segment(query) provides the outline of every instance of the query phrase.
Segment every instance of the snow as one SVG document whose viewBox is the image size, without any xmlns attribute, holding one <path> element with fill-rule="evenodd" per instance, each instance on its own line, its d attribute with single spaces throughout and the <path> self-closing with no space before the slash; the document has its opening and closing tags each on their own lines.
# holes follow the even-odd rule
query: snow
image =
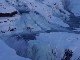
<svg viewBox="0 0 80 60">
<path fill-rule="evenodd" d="M 43 2 L 43 3 L 39 3 L 38 1 L 32 0 L 30 1 L 30 0 L 19 0 L 19 2 L 22 2 L 23 5 L 26 5 L 27 7 L 25 7 L 30 9 L 30 11 L 36 11 L 41 14 L 42 16 L 44 16 L 44 18 L 46 18 L 46 20 L 50 22 L 51 21 L 52 23 L 55 24 L 55 19 L 58 19 L 56 21 L 58 20 L 59 22 L 62 22 L 61 24 L 59 23 L 56 23 L 57 24 L 64 27 L 69 27 L 66 23 L 64 23 L 62 19 L 64 19 L 67 18 L 68 20 L 69 16 L 70 15 L 69 12 L 66 11 L 66 10 L 63 9 L 63 5 L 62 5 L 60 0 L 54 1 L 53 0 L 50 1 L 48 0 Z M 51 7 L 47 6 L 47 2 L 50 2 L 50 4 L 48 4 L 48 5 L 51 5 Z M 60 8 L 63 12 L 65 12 L 65 14 L 59 11 Z M 57 3 L 57 5 L 56 6 L 54 6 L 54 3 Z M 57 3 L 57 1 L 59 1 L 60 3 Z M 51 3 L 51 2 L 54 2 L 54 3 Z M 15 2 L 15 1 L 12 1 Z M 61 21 L 60 18 L 61 18 Z M 44 3 L 44 2 L 46 2 Z M 51 4 L 52 4 L 52 5 Z M 20 7 L 19 7 L 20 8 Z M 58 18 L 59 17 L 59 18 Z M 63 23 L 63 24 L 62 23 Z"/>
<path fill-rule="evenodd" d="M 1 32 L 1 31 L 8 32 L 10 26 L 10 28 L 15 28 L 16 27 L 15 24 L 20 18 L 20 15 L 16 15 L 12 17 L 0 17 L 0 23 L 1 21 L 0 25 L 1 29 L 0 30 L 0 34 Z M 6 22 L 5 23 L 5 21 L 6 21 Z"/>
<path fill-rule="evenodd" d="M 78 57 L 79 57 L 80 53 L 79 53 L 80 51 L 79 50 L 80 50 L 79 46 L 80 47 L 79 43 L 80 43 L 80 34 L 75 34 L 73 31 L 67 31 L 66 27 L 69 27 L 69 25 L 67 23 L 65 23 L 66 20 L 69 20 L 69 17 L 70 17 L 70 13 L 63 8 L 63 5 L 62 3 L 61 0 L 19 0 L 19 1 L 18 0 L 8 0 L 8 2 L 5 1 L 5 0 L 0 0 L 0 4 L 2 4 L 0 5 L 0 11 L 1 13 L 10 13 L 18 10 L 17 8 L 22 9 L 24 11 L 26 10 L 27 11 L 27 7 L 29 9 L 30 12 L 29 13 L 17 14 L 14 16 L 13 17 L 0 17 L 0 22 L 2 22 L 0 23 L 0 38 L 3 38 L 3 41 L 2 40 L 0 40 L 0 53 L 1 53 L 0 55 L 2 55 L 0 56 L 0 60 L 4 60 L 7 59 L 7 60 L 12 60 L 13 59 L 13 60 L 29 60 L 27 58 L 24 58 L 17 55 L 16 53 L 19 51 L 21 52 L 20 54 L 23 54 L 21 56 L 24 56 L 25 57 L 25 55 L 28 55 L 29 58 L 33 59 L 33 60 L 37 60 L 38 58 L 39 60 L 51 60 L 52 57 L 52 60 L 61 60 L 62 56 L 63 56 L 64 52 L 65 49 L 71 49 L 73 52 L 72 60 L 77 60 Z M 21 33 L 21 34 L 24 34 L 25 33 L 27 35 L 27 33 L 29 33 L 32 34 L 32 31 L 34 34 L 35 32 L 39 32 L 40 33 L 38 36 L 36 36 L 36 40 L 24 41 L 28 39 L 23 40 L 23 38 L 20 39 L 20 40 L 17 39 L 17 36 L 14 37 L 12 37 L 13 34 L 18 34 Z M 75 16 L 80 16 L 80 6 L 79 5 L 80 5 L 80 3 L 75 1 L 79 1 L 79 0 L 74 0 L 73 1 L 71 0 L 70 9 L 71 9 L 71 11 L 74 13 Z M 53 30 L 53 31 L 56 30 L 57 32 L 44 33 L 43 31 L 47 31 L 47 30 Z M 23 7 L 24 9 L 22 9 L 22 7 L 21 8 L 18 6 L 18 3 L 22 4 L 23 6 L 26 6 L 25 8 Z M 15 31 L 9 31 L 9 28 L 16 28 L 16 30 Z M 52 54 L 52 50 L 54 51 L 54 53 L 56 52 L 56 56 L 55 56 Z M 67 32 L 58 32 L 62 30 L 62 31 L 67 31 Z M 77 31 L 80 30 L 79 28 L 76 28 Z M 5 44 L 6 42 L 7 44 L 10 45 L 8 46 Z M 27 29 L 27 27 L 30 27 L 30 29 Z M 15 49 L 16 50 L 16 53 L 15 52 L 13 49 Z M 73 32 L 73 33 L 68 33 L 68 32 Z M 43 33 L 40 33 L 41 30 Z M 15 8 L 15 5 L 17 8 Z M 7 22 L 4 22 L 4 21 L 7 21 Z M 5 32 L 5 33 L 2 33 L 2 32 Z M 5 42 L 4 44 L 3 41 Z M 35 12 L 37 12 L 37 14 Z M 29 44 L 28 46 L 27 44 Z M 5 56 L 5 59 L 4 59 Z M 3 5 L 1 6 L 1 5 Z M 30 30 L 30 29 L 32 29 Z M 9 47 L 9 46 L 11 46 Z M 10 47 L 12 47 L 10 48 Z M 12 49 L 12 48 L 14 48 Z M 5 2 L 5 3 L 4 3 Z M 20 11 L 20 10 L 19 10 Z M 2 32 L 1 31 L 2 31 Z M 27 33 L 26 33 L 27 32 Z M 21 36 L 20 36 L 21 37 Z M 25 53 L 26 52 L 26 53 Z"/>
<path fill-rule="evenodd" d="M 41 56 L 40 60 L 46 60 L 47 59 L 47 56 L 46 55 L 49 55 L 49 52 L 51 52 L 52 51 L 52 49 L 58 54 L 56 55 L 57 58 L 56 58 L 57 60 L 61 59 L 64 53 L 65 49 L 69 49 L 73 51 L 73 56 L 72 56 L 72 60 L 76 60 L 78 58 L 80 54 L 79 53 L 80 51 L 79 52 L 80 48 L 79 48 L 80 46 L 79 43 L 80 43 L 80 34 L 68 33 L 67 32 L 53 32 L 53 33 L 43 33 L 38 36 L 36 41 L 29 41 L 30 44 L 31 44 L 31 46 L 34 46 L 34 45 L 37 46 L 37 48 L 39 50 L 38 52 L 37 55 L 39 55 L 36 57 Z M 48 58 L 50 58 L 50 56 L 48 56 Z M 43 55 L 45 55 L 43 56 Z M 43 52 L 43 53 L 42 53 Z M 51 53 L 50 53 L 51 54 Z M 50 60 L 50 59 L 49 60 Z"/>
<path fill-rule="evenodd" d="M 46 18 L 46 20 L 51 21 L 54 25 L 56 19 L 56 21 L 62 22 L 61 24 L 56 22 L 56 24 L 58 24 L 65 27 L 68 27 L 68 25 L 57 18 L 57 17 L 53 16 L 53 14 L 52 14 L 52 9 L 44 4 L 41 4 L 42 3 L 36 2 L 35 0 L 34 2 L 30 2 L 30 4 L 28 3 L 27 4 L 29 8 L 40 13 L 40 14 Z M 34 7 L 37 6 L 37 7 Z M 56 13 L 57 14 L 57 13 Z M 52 22 L 53 21 L 53 22 Z M 62 24 L 63 23 L 63 24 Z"/>
<path fill-rule="evenodd" d="M 75 16 L 80 16 L 80 0 L 71 0 L 70 4 L 71 2 L 70 7 L 71 11 L 73 12 Z"/>
<path fill-rule="evenodd" d="M 0 9 L 0 13 L 10 13 L 16 11 L 17 11 L 14 7 L 10 6 L 6 5 L 8 6 L 4 5 L 6 6 L 1 6 Z M 4 8 L 5 8 L 5 9 L 4 10 Z"/>
<path fill-rule="evenodd" d="M 57 12 L 53 12 L 52 8 L 47 6 L 47 5 L 45 4 L 50 1 L 48 0 L 47 1 L 46 3 L 44 3 L 45 1 L 42 3 L 37 2 L 39 1 L 31 0 L 33 1 L 27 0 L 18 0 L 20 1 L 15 0 L 11 1 L 12 0 L 8 0 L 8 3 L 6 2 L 7 6 L 8 4 L 11 5 L 7 7 L 9 7 L 8 9 L 6 6 L 6 5 L 2 6 L 0 6 L 0 8 L 4 10 L 0 10 L 5 13 L 6 12 L 10 12 L 15 10 L 14 6 L 13 8 L 12 5 L 15 6 L 13 5 L 17 6 L 14 4 L 22 3 L 22 5 L 26 5 L 28 7 L 25 7 L 30 9 L 30 13 L 28 14 L 22 14 L 21 17 L 16 16 L 21 19 L 16 19 L 18 18 L 15 19 L 14 17 L 9 20 L 11 21 L 12 20 L 14 21 L 10 22 L 9 21 L 6 23 L 1 23 L 0 26 L 2 26 L 2 29 L 0 29 L 1 30 L 8 32 L 9 25 L 10 26 L 12 27 L 10 28 L 15 28 L 16 26 L 17 30 L 14 32 L 20 32 L 18 33 L 23 32 L 29 32 L 29 31 L 25 29 L 28 27 L 30 27 L 33 32 L 36 31 L 46 30 L 55 29 L 56 26 L 56 28 L 61 27 L 61 28 L 64 27 L 69 27 L 69 25 L 63 22 L 63 19 L 60 19 L 63 17 L 59 17 L 63 15 L 64 17 L 64 18 L 67 17 L 68 19 L 69 13 L 67 12 L 63 9 L 62 10 L 62 6 L 61 1 L 58 6 L 62 11 L 64 11 L 66 13 L 65 16 L 64 15 L 65 14 L 60 13 L 58 9 L 56 9 L 55 5 L 53 9 Z M 1 19 L 1 22 L 5 21 L 7 19 Z M 38 15 L 35 13 L 33 12 L 35 11 L 39 13 L 39 15 Z M 52 5 L 53 7 L 53 3 L 51 3 L 51 1 L 53 0 L 51 0 L 49 5 L 52 4 L 51 7 Z M 56 2 L 59 0 L 55 1 L 52 2 L 59 4 Z M 7 9 L 5 9 L 2 8 L 4 7 L 6 7 L 6 8 Z M 21 7 L 16 6 L 19 8 Z M 56 14 L 55 16 L 53 15 Z M 35 7 L 36 6 L 38 7 Z"/>
<path fill-rule="evenodd" d="M 15 9 L 15 8 L 6 3 L 2 2 L 2 0 L 0 2 L 0 13 L 10 13 L 18 10 Z"/>
<path fill-rule="evenodd" d="M 0 3 L 5 3 L 5 0 L 0 0 Z"/>
<path fill-rule="evenodd" d="M 16 54 L 16 53 L 13 49 L 9 47 L 0 39 L 0 60 L 29 60 L 31 59 L 21 57 L 17 55 Z"/>
<path fill-rule="evenodd" d="M 75 28 L 74 31 L 78 31 L 79 33 L 80 29 L 80 28 Z"/>
</svg>

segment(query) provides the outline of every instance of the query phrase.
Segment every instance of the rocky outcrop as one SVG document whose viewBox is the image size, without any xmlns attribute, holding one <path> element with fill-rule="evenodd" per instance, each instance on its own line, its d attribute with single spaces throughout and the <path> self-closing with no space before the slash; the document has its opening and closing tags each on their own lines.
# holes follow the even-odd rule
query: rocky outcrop
<svg viewBox="0 0 80 60">
<path fill-rule="evenodd" d="M 0 17 L 11 17 L 18 13 L 17 11 L 13 11 L 15 12 L 7 13 L 0 13 Z"/>
</svg>

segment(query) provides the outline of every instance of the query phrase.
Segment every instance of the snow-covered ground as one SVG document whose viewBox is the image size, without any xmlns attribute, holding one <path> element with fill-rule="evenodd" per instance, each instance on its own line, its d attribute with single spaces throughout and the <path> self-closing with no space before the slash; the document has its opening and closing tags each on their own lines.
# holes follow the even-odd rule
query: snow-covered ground
<svg viewBox="0 0 80 60">
<path fill-rule="evenodd" d="M 10 13 L 16 11 L 16 9 L 14 7 L 10 6 L 7 4 L 0 4 L 3 6 L 0 6 L 0 13 Z"/>
<path fill-rule="evenodd" d="M 80 16 L 80 0 L 70 0 L 70 8 L 72 12 L 73 12 L 75 16 Z"/>
<path fill-rule="evenodd" d="M 0 17 L 0 25 L 1 29 L 0 27 L 0 33 L 5 33 L 9 32 L 10 34 L 9 30 L 12 29 L 16 28 L 15 23 L 20 19 L 20 15 L 16 15 L 12 17 Z"/>
<path fill-rule="evenodd" d="M 7 24 L 8 26 L 8 27 L 6 27 L 6 28 L 3 26 L 2 29 L 5 31 L 3 28 L 4 28 L 6 29 L 7 28 L 12 25 L 13 27 L 15 24 L 16 30 L 17 32 L 21 32 L 28 31 L 29 33 L 29 30 L 34 32 L 34 31 L 51 30 L 51 29 L 54 30 L 55 29 L 56 30 L 60 29 L 63 30 L 67 27 L 69 27 L 69 25 L 63 21 L 70 19 L 69 18 L 70 13 L 64 9 L 62 4 L 61 0 L 55 0 L 57 1 L 53 0 L 55 1 L 51 0 L 52 1 L 47 0 L 41 1 L 35 0 L 29 1 L 31 0 L 12 0 L 14 1 L 8 0 L 3 0 L 9 5 L 18 7 L 19 6 L 20 9 L 20 5 L 22 6 L 26 6 L 24 7 L 28 9 L 25 10 L 29 9 L 30 11 L 30 13 L 22 14 L 20 20 L 16 19 L 16 21 L 14 21 L 10 24 L 9 23 L 4 23 L 0 26 L 4 25 L 7 26 L 5 25 Z M 14 9 L 12 8 L 8 10 L 12 11 L 10 10 L 14 11 Z M 7 9 L 2 9 L 5 11 L 7 11 L 8 7 Z M 28 30 L 27 27 L 31 28 Z M 1 3 L 3 3 L 2 0 Z M 36 10 L 37 13 L 35 13 Z M 17 4 L 21 4 L 19 5 Z"/>
<path fill-rule="evenodd" d="M 14 50 L 7 45 L 0 39 L 0 60 L 29 60 L 31 59 L 21 57 L 17 55 L 16 54 L 15 50 Z"/>
<path fill-rule="evenodd" d="M 79 42 L 80 44 L 80 34 L 75 34 L 74 32 L 67 29 L 68 27 L 71 28 L 66 22 L 67 21 L 70 19 L 70 15 L 72 14 L 65 9 L 64 8 L 64 4 L 63 6 L 62 0 L 0 0 L 0 12 L 5 13 L 10 13 L 16 11 L 21 11 L 22 8 L 22 11 L 26 11 L 26 13 L 22 13 L 22 14 L 19 13 L 15 15 L 12 17 L 0 17 L 0 39 L 1 37 L 0 44 L 0 60 L 5 60 L 6 59 L 9 60 L 28 60 L 26 59 L 29 58 L 33 60 L 61 60 L 61 59 L 63 56 L 65 49 L 69 49 L 73 51 L 73 55 L 71 59 L 72 60 L 77 60 L 77 59 L 80 55 L 79 50 L 80 50 L 79 46 L 80 48 Z M 79 0 L 71 0 L 70 1 L 70 5 L 68 6 L 67 6 L 75 16 L 80 16 L 80 11 L 79 4 L 80 6 Z M 32 34 L 36 32 L 38 32 L 38 35 L 36 36 L 36 40 L 27 40 L 26 35 L 28 35 L 28 33 Z M 47 31 L 52 31 L 49 33 L 45 32 Z M 26 58 L 24 58 L 20 57 L 20 56 L 26 57 L 28 57 Z M 78 27 L 76 30 L 80 30 Z M 64 0 L 65 2 L 69 0 Z M 20 9 L 20 6 L 24 6 L 22 7 Z M 69 32 L 73 32 L 74 33 L 69 33 Z M 56 32 L 53 31 L 56 30 Z M 7 43 L 8 45 L 8 46 L 6 45 Z M 6 58 L 4 59 L 4 56 Z M 60 32 L 63 31 L 65 32 Z M 44 33 L 39 33 L 42 32 Z M 21 55 L 19 56 L 16 55 Z M 20 35 L 21 34 L 23 35 Z M 3 43 L 4 42 L 6 43 Z M 12 48 L 14 49 L 11 49 Z"/>
<path fill-rule="evenodd" d="M 65 49 L 69 49 L 73 51 L 73 55 L 71 59 L 72 60 L 77 60 L 80 55 L 79 52 L 80 52 L 80 48 L 78 47 L 80 47 L 79 42 L 80 44 L 80 34 L 69 33 L 63 32 L 55 32 L 51 33 L 44 33 L 40 34 L 37 38 L 37 40 L 33 41 L 29 41 L 29 42 L 32 47 L 31 46 L 31 49 L 34 45 L 35 47 L 38 51 L 39 52 L 34 52 L 38 55 L 35 57 L 41 60 L 46 60 L 48 57 L 49 59 L 48 60 L 50 60 L 52 58 L 56 60 L 60 60 L 62 57 L 64 53 Z M 56 53 L 55 57 L 51 52 L 53 50 L 55 54 L 56 51 Z M 39 57 L 40 55 L 40 59 Z"/>
<path fill-rule="evenodd" d="M 69 49 L 72 50 L 73 54 L 71 60 L 77 60 L 80 55 L 79 52 L 80 52 L 80 48 L 78 47 L 80 47 L 79 42 L 80 44 L 80 34 L 71 33 L 65 32 L 53 32 L 51 33 L 42 33 L 37 36 L 36 35 L 36 40 L 29 40 L 27 43 L 27 39 L 25 40 L 24 41 L 23 37 L 20 39 L 17 38 L 17 36 L 4 36 L 4 35 L 1 37 L 6 44 L 7 42 L 8 46 L 9 46 L 14 49 L 15 49 L 15 50 L 18 55 L 30 58 L 33 60 L 34 59 L 35 60 L 39 59 L 37 60 L 51 60 L 51 58 L 57 60 L 59 60 L 63 57 L 65 49 Z M 54 53 L 56 53 L 56 55 L 52 54 Z M 53 53 L 52 52 L 53 50 Z"/>
</svg>

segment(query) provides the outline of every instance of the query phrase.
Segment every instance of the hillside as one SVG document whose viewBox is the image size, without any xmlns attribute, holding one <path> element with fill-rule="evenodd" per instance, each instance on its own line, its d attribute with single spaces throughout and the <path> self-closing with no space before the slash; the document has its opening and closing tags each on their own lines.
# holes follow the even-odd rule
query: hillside
<svg viewBox="0 0 80 60">
<path fill-rule="evenodd" d="M 80 43 L 79 39 L 80 40 L 80 3 L 79 0 L 0 0 L 0 38 L 1 40 L 0 40 L 1 46 L 0 46 L 1 49 L 3 50 L 2 53 L 5 51 L 6 54 L 4 54 L 5 56 L 3 56 L 2 54 L 0 54 L 1 56 L 0 59 L 4 60 L 4 59 L 2 59 L 3 57 L 7 56 L 6 54 L 7 54 L 5 50 L 6 50 L 8 51 L 7 48 L 11 48 L 11 49 L 9 49 L 12 52 L 14 51 L 12 49 L 14 49 L 17 52 L 15 54 L 13 53 L 12 54 L 14 54 L 14 60 L 18 60 L 18 57 L 16 57 L 16 54 L 17 56 L 21 56 L 19 58 L 24 60 L 28 58 L 32 59 L 32 60 L 62 60 L 62 57 L 63 59 L 66 60 L 66 57 L 65 57 L 65 51 L 66 49 L 69 49 L 68 51 L 70 52 L 72 51 L 73 53 L 71 53 L 71 57 L 70 56 L 68 60 L 77 60 L 77 59 L 80 59 L 80 54 L 79 53 L 80 48 L 79 43 Z M 7 60 L 12 60 L 13 58 L 11 55 L 10 59 Z M 5 47 L 6 46 L 6 44 L 8 45 L 7 48 Z M 5 47 L 5 50 L 1 48 Z M 6 44 L 2 43 L 5 42 Z M 24 58 L 22 58 L 23 56 Z"/>
</svg>

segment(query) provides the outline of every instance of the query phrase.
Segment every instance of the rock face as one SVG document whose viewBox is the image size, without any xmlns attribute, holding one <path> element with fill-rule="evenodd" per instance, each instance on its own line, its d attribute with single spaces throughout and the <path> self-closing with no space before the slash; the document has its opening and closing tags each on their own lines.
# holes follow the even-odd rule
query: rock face
<svg viewBox="0 0 80 60">
<path fill-rule="evenodd" d="M 13 11 L 15 12 L 7 13 L 0 13 L 0 17 L 11 17 L 18 13 L 17 11 Z"/>
</svg>

